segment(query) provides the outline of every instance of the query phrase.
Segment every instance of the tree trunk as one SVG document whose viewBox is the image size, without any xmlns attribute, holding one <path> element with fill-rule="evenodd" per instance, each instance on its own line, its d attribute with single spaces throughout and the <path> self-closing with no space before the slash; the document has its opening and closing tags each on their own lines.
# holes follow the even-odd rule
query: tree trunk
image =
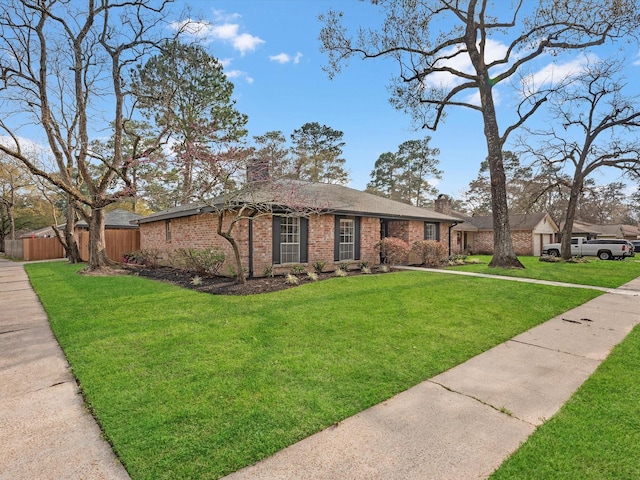
<svg viewBox="0 0 640 480">
<path fill-rule="evenodd" d="M 105 231 L 105 221 L 104 210 L 101 208 L 92 208 L 91 215 L 89 222 L 89 258 L 86 270 L 90 271 L 114 265 L 116 263 L 109 259 L 106 252 Z"/>
<path fill-rule="evenodd" d="M 63 245 L 69 263 L 74 264 L 82 262 L 75 232 L 76 221 L 75 220 L 75 212 L 73 204 L 73 198 L 69 195 L 67 195 L 67 203 L 66 222 L 64 232 L 64 242 L 56 230 L 56 234 Z"/>
<path fill-rule="evenodd" d="M 507 202 L 506 179 L 503 161 L 502 145 L 499 132 L 490 82 L 487 78 L 480 86 L 481 99 L 483 107 L 484 130 L 487 143 L 488 159 L 491 187 L 491 198 L 494 235 L 494 253 L 489 266 L 501 268 L 525 268 L 516 256 L 511 237 Z"/>
<path fill-rule="evenodd" d="M 573 226 L 579 196 L 583 185 L 584 179 L 576 174 L 574 177 L 571 188 L 564 225 L 562 229 L 561 244 L 561 259 L 568 260 L 572 257 L 571 250 L 571 241 Z"/>
<path fill-rule="evenodd" d="M 239 283 L 244 284 L 246 283 L 246 279 L 242 263 L 239 247 L 235 239 L 231 234 L 233 226 L 233 222 L 227 231 L 223 231 L 224 212 L 218 212 L 218 219 L 217 234 L 224 238 L 229 242 L 232 247 L 234 253 L 234 257 L 236 266 L 236 279 Z"/>
</svg>

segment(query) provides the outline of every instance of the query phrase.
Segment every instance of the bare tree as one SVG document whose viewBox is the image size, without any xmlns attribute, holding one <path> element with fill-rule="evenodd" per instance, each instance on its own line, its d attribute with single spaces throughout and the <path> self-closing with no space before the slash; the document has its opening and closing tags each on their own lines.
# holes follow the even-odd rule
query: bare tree
<svg viewBox="0 0 640 480">
<path fill-rule="evenodd" d="M 559 119 L 560 126 L 540 131 L 531 131 L 531 135 L 542 136 L 543 140 L 530 151 L 542 165 L 558 166 L 572 177 L 569 199 L 562 231 L 562 258 L 571 258 L 571 234 L 579 201 L 588 177 L 597 170 L 606 167 L 614 168 L 626 173 L 640 174 L 640 141 L 637 133 L 640 126 L 640 111 L 637 97 L 625 96 L 623 79 L 619 76 L 623 65 L 618 61 L 610 59 L 587 65 L 584 71 L 577 76 L 569 88 L 558 94 L 558 100 L 552 103 L 549 109 L 551 118 Z"/>
<path fill-rule="evenodd" d="M 355 36 L 351 36 L 342 22 L 343 13 L 331 10 L 319 18 L 325 23 L 320 35 L 322 50 L 330 55 L 326 70 L 331 77 L 352 57 L 371 59 L 383 57 L 398 61 L 399 73 L 391 84 L 392 102 L 398 109 L 408 111 L 421 128 L 436 129 L 450 107 L 462 107 L 477 111 L 482 116 L 487 148 L 491 186 L 494 235 L 494 255 L 490 264 L 494 267 L 522 267 L 514 252 L 509 227 L 506 185 L 502 153 L 509 135 L 527 121 L 546 100 L 548 93 L 539 88 L 532 89 L 516 108 L 514 120 L 505 128 L 499 128 L 495 93 L 496 87 L 521 74 L 523 69 L 546 52 L 557 53 L 600 45 L 610 39 L 635 34 L 639 20 L 637 1 L 551 0 L 536 2 L 514 1 L 511 7 L 489 0 L 371 0 L 384 12 L 385 22 L 379 30 L 360 28 Z"/>
<path fill-rule="evenodd" d="M 66 193 L 70 203 L 79 208 L 89 226 L 89 247 L 88 270 L 96 269 L 111 264 L 106 253 L 104 231 L 104 207 L 132 194 L 129 167 L 139 154 L 134 150 L 130 156 L 123 153 L 123 139 L 128 118 L 131 114 L 126 81 L 130 68 L 159 44 L 155 38 L 166 13 L 168 1 L 131 0 L 124 2 L 109 0 L 74 2 L 59 0 L 6 0 L 0 6 L 0 104 L 5 114 L 0 120 L 0 128 L 12 141 L 0 145 L 0 150 L 24 163 L 29 169 Z M 20 137 L 28 128 L 43 133 L 55 160 L 57 172 L 46 171 L 31 161 L 25 153 Z M 91 136 L 111 136 L 113 140 L 112 147 L 106 155 L 91 149 Z M 115 179 L 121 180 L 121 188 L 113 189 Z"/>
<path fill-rule="evenodd" d="M 255 149 L 230 146 L 223 151 L 207 156 L 208 162 L 202 166 L 211 171 L 206 177 L 209 181 L 196 183 L 198 194 L 205 207 L 200 210 L 217 216 L 216 233 L 227 241 L 232 248 L 235 264 L 234 271 L 237 282 L 246 283 L 246 277 L 243 268 L 240 247 L 235 228 L 242 222 L 251 222 L 260 217 L 275 215 L 283 217 L 307 217 L 311 214 L 329 211 L 326 205 L 303 189 L 307 182 L 272 176 L 273 172 L 269 159 L 255 158 Z"/>
</svg>

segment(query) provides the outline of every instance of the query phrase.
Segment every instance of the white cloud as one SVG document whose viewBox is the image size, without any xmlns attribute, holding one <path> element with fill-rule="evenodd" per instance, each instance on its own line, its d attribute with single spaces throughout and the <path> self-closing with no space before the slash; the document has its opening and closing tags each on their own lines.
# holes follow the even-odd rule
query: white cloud
<svg viewBox="0 0 640 480">
<path fill-rule="evenodd" d="M 445 66 L 453 70 L 468 74 L 473 74 L 474 70 L 470 60 L 469 56 L 466 52 L 462 52 L 446 60 L 437 61 L 435 67 L 441 67 Z M 450 89 L 464 82 L 464 79 L 447 72 L 439 72 L 429 75 L 426 79 L 427 85 L 445 89 Z M 485 62 L 488 64 L 494 61 L 504 58 L 507 52 L 507 47 L 506 45 L 491 39 L 487 39 L 485 49 Z M 443 52 L 443 56 L 452 56 L 456 51 L 460 51 L 463 47 L 458 45 Z"/>
<path fill-rule="evenodd" d="M 269 60 L 277 62 L 283 64 L 287 63 L 291 61 L 291 57 L 288 54 L 284 53 L 279 53 L 281 54 L 269 56 Z"/>
<path fill-rule="evenodd" d="M 543 86 L 552 86 L 563 82 L 584 71 L 584 66 L 597 60 L 597 56 L 592 54 L 588 54 L 576 58 L 570 61 L 563 63 L 550 63 L 545 66 L 536 72 L 524 78 L 523 81 L 527 89 L 532 92 L 540 90 Z"/>
<path fill-rule="evenodd" d="M 253 51 L 265 41 L 256 36 L 246 33 L 239 33 L 240 29 L 240 25 L 236 23 L 231 23 L 230 19 L 238 19 L 239 15 L 228 15 L 223 17 L 220 11 L 214 12 L 217 20 L 221 20 L 221 23 L 213 23 L 200 21 L 196 21 L 189 19 L 179 22 L 172 22 L 170 27 L 177 31 L 182 31 L 187 36 L 204 43 L 210 43 L 217 40 L 223 41 L 231 44 L 235 50 L 239 51 L 241 55 Z"/>
<path fill-rule="evenodd" d="M 246 34 L 241 34 L 235 37 L 232 41 L 234 48 L 240 51 L 241 55 L 243 55 L 248 51 L 254 51 L 257 47 L 265 42 L 265 41 L 255 36 L 244 33 Z"/>
<path fill-rule="evenodd" d="M 638 54 L 636 56 L 636 61 L 635 59 L 632 63 L 632 65 L 636 66 L 640 66 L 640 52 L 638 52 Z"/>
<path fill-rule="evenodd" d="M 299 52 L 293 57 L 283 52 L 277 55 L 269 56 L 269 60 L 277 62 L 283 64 L 291 62 L 294 64 L 298 64 L 303 55 L 303 54 Z"/>
<path fill-rule="evenodd" d="M 246 72 L 239 70 L 231 70 L 227 72 L 225 72 L 227 78 L 230 79 L 236 78 L 238 79 L 242 79 L 248 83 L 249 84 L 253 84 L 254 80 L 253 78 L 249 76 Z"/>
</svg>

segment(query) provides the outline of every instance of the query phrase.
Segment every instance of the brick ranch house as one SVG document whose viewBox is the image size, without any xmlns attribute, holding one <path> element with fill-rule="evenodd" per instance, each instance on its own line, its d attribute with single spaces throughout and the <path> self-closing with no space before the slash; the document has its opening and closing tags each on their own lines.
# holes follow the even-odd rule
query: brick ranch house
<svg viewBox="0 0 640 480">
<path fill-rule="evenodd" d="M 410 245 L 417 240 L 431 239 L 448 243 L 450 227 L 461 220 L 449 215 L 387 199 L 340 185 L 294 181 L 289 180 L 280 184 L 295 187 L 295 196 L 309 203 L 298 211 L 306 210 L 306 215 L 290 214 L 291 209 L 275 200 L 263 201 L 269 208 L 260 208 L 255 218 L 244 218 L 235 225 L 233 234 L 239 245 L 243 267 L 250 277 L 263 276 L 266 269 L 272 266 L 274 273 L 288 272 L 292 265 L 312 266 L 314 262 L 326 262 L 325 269 L 331 270 L 341 262 L 378 264 L 380 260 L 374 246 L 383 237 L 399 237 Z M 228 209 L 228 216 L 225 212 L 225 224 L 233 218 L 241 203 L 229 208 L 229 202 L 216 205 L 194 204 L 177 207 L 136 220 L 140 227 L 141 249 L 158 252 L 161 259 L 166 261 L 176 249 L 218 247 L 226 253 L 226 260 L 219 273 L 226 274 L 234 267 L 234 257 L 230 244 L 216 233 L 217 221 L 216 209 Z M 269 182 L 272 192 L 283 189 L 273 187 L 276 182 Z"/>
<path fill-rule="evenodd" d="M 556 224 L 548 213 L 532 213 L 530 214 L 517 214 L 509 215 L 509 220 L 513 245 L 516 255 L 531 256 L 540 256 L 543 245 L 554 241 L 558 228 Z M 478 254 L 493 254 L 493 246 L 494 236 L 492 216 L 478 216 L 474 217 L 463 217 L 464 223 L 455 226 L 452 230 L 454 237 L 452 241 L 454 247 L 452 252 Z"/>
</svg>

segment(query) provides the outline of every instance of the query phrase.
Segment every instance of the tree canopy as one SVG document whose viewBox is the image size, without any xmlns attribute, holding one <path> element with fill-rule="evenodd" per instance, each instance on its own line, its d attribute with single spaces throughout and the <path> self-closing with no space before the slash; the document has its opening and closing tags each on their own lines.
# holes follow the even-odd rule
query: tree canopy
<svg viewBox="0 0 640 480">
<path fill-rule="evenodd" d="M 441 178 L 442 173 L 437 167 L 439 161 L 436 157 L 440 154 L 438 149 L 428 147 L 432 137 L 427 137 L 421 140 L 410 140 L 402 143 L 395 153 L 387 152 L 380 155 L 370 175 L 372 180 L 367 184 L 367 190 L 391 199 L 418 206 L 428 206 L 431 202 L 431 198 L 437 195 L 437 188 L 429 182 Z"/>
<path fill-rule="evenodd" d="M 310 122 L 304 124 L 301 128 L 294 130 L 291 135 L 293 162 L 293 175 L 295 179 L 307 181 L 340 184 L 348 184 L 348 172 L 344 169 L 345 159 L 341 157 L 343 148 L 345 144 L 342 140 L 344 133 L 325 125 L 321 125 L 317 122 Z"/>
</svg>

